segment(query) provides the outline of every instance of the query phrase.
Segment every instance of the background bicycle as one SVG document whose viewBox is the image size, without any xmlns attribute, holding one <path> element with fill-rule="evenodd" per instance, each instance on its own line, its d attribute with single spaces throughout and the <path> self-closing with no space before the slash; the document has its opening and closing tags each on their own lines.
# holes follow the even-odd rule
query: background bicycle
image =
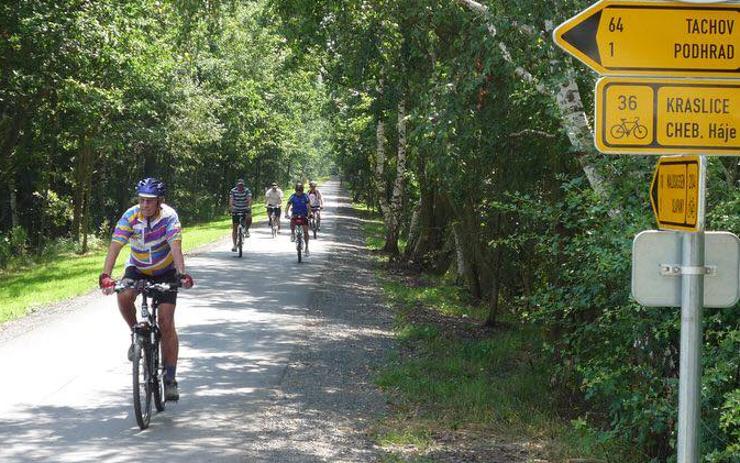
<svg viewBox="0 0 740 463">
<path fill-rule="evenodd" d="M 246 233 L 245 232 L 246 228 L 245 223 L 246 214 L 242 213 L 237 214 L 239 219 L 239 223 L 237 229 L 236 245 L 238 256 L 241 258 L 243 254 L 243 248 L 246 237 Z"/>
</svg>

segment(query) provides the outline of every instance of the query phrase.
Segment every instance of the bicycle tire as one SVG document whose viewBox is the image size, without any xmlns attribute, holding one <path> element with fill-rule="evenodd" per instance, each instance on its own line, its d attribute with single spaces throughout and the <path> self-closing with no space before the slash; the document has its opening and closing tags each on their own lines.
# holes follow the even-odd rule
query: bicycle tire
<svg viewBox="0 0 740 463">
<path fill-rule="evenodd" d="M 318 225 L 316 221 L 314 220 L 312 224 L 313 238 L 313 239 L 317 239 Z"/>
<path fill-rule="evenodd" d="M 164 411 L 166 402 L 164 394 L 164 373 L 160 368 L 160 360 L 161 356 L 160 349 L 160 342 L 157 338 L 152 345 L 152 361 L 150 364 L 150 371 L 155 373 L 151 376 L 151 380 L 155 407 L 158 413 Z"/>
<path fill-rule="evenodd" d="M 297 233 L 296 240 L 296 247 L 297 251 L 298 263 L 302 263 L 302 255 L 303 237 L 303 233 Z"/>
<path fill-rule="evenodd" d="M 238 257 L 241 258 L 243 254 L 243 232 L 240 227 L 238 231 L 237 242 L 238 253 Z"/>
<path fill-rule="evenodd" d="M 133 375 L 133 388 L 134 412 L 137 423 L 141 430 L 148 428 L 151 418 L 152 392 L 149 378 L 148 367 L 145 356 L 145 349 L 143 345 L 143 341 L 138 336 L 134 344 Z"/>
</svg>

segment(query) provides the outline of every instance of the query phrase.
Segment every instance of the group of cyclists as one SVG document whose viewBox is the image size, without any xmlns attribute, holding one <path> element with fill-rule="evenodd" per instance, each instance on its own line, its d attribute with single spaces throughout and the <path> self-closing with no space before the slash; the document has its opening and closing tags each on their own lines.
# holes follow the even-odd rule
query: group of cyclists
<svg viewBox="0 0 740 463">
<path fill-rule="evenodd" d="M 309 192 L 304 192 L 304 184 L 300 182 L 295 184 L 295 192 L 287 199 L 285 217 L 290 220 L 291 234 L 291 242 L 295 242 L 295 226 L 301 226 L 304 232 L 305 248 L 305 255 L 309 256 L 309 243 L 308 222 L 311 217 L 315 218 L 318 227 L 320 228 L 320 212 L 324 204 L 323 198 L 315 181 L 310 181 L 309 186 Z M 245 184 L 243 179 L 239 179 L 235 187 L 231 189 L 229 196 L 229 205 L 232 216 L 232 253 L 237 251 L 236 241 L 238 225 L 242 219 L 246 237 L 250 237 L 249 230 L 252 223 L 251 209 L 252 201 L 252 194 Z M 281 225 L 280 220 L 284 195 L 282 191 L 274 181 L 265 193 L 265 203 L 268 216 L 268 226 L 272 226 L 272 221 L 276 220 L 279 232 Z"/>
<path fill-rule="evenodd" d="M 116 282 L 111 275 L 117 259 L 123 247 L 128 243 L 131 251 L 125 266 L 123 279 L 138 280 L 144 279 L 157 283 L 176 283 L 187 289 L 194 285 L 194 280 L 186 271 L 181 245 L 182 239 L 181 225 L 176 210 L 164 203 L 167 190 L 164 182 L 154 178 L 145 178 L 136 184 L 138 203 L 126 210 L 116 224 L 99 280 L 99 286 L 105 295 L 116 291 Z M 179 394 L 176 376 L 179 342 L 174 322 L 177 291 L 159 294 L 159 327 L 161 334 L 162 356 L 164 367 L 164 393 L 166 401 L 178 401 Z M 303 183 L 296 183 L 294 193 L 287 199 L 285 218 L 290 219 L 291 233 L 291 242 L 295 241 L 295 226 L 303 226 L 306 249 L 304 255 L 309 255 L 308 219 L 313 215 L 318 222 L 324 199 L 313 181 L 309 185 L 309 192 L 305 194 Z M 243 219 L 247 238 L 252 221 L 252 194 L 242 178 L 229 192 L 229 207 L 232 217 L 232 237 L 234 246 L 231 251 L 236 251 L 236 236 L 238 224 Z M 137 323 L 135 303 L 138 291 L 132 287 L 118 292 L 117 299 L 119 310 L 130 331 L 132 340 L 128 353 L 128 360 L 133 362 L 133 332 Z M 277 219 L 279 228 L 283 193 L 274 181 L 265 193 L 265 202 L 270 220 Z"/>
</svg>

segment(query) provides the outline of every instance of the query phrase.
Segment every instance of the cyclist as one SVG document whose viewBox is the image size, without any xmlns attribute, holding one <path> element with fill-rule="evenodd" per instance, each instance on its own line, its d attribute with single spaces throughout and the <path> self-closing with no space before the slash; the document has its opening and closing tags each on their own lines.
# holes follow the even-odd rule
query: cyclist
<svg viewBox="0 0 740 463">
<path fill-rule="evenodd" d="M 309 190 L 308 195 L 310 202 L 311 210 L 313 214 L 316 218 L 317 229 L 321 230 L 320 229 L 320 210 L 323 209 L 323 198 L 320 192 L 317 188 L 317 184 L 314 180 L 309 183 Z"/>
<path fill-rule="evenodd" d="M 281 216 L 281 207 L 284 195 L 283 191 L 278 186 L 276 182 L 273 182 L 270 188 L 265 191 L 265 199 L 268 218 L 274 214 L 277 221 L 278 232 L 281 228 L 280 220 Z M 268 219 L 268 226 L 270 224 Z"/>
<path fill-rule="evenodd" d="M 131 279 L 148 279 L 156 283 L 172 283 L 180 281 L 185 288 L 191 288 L 194 283 L 192 277 L 185 272 L 184 259 L 181 246 L 181 227 L 177 213 L 174 209 L 164 204 L 166 189 L 165 183 L 154 178 L 147 178 L 138 182 L 136 189 L 138 197 L 138 204 L 128 209 L 117 223 L 98 283 L 105 294 L 114 293 L 116 281 L 110 276 L 121 249 L 128 243 L 131 248 L 131 253 L 125 267 L 124 278 Z M 167 401 L 177 401 L 179 397 L 177 382 L 175 378 L 179 344 L 174 322 L 174 315 L 177 295 L 176 291 L 160 294 L 159 299 L 160 322 L 163 362 L 165 369 L 165 396 Z M 120 312 L 131 330 L 133 341 L 133 328 L 137 322 L 134 302 L 138 293 L 133 289 L 128 289 L 118 293 L 118 304 Z M 128 351 L 128 359 L 133 361 L 133 342 Z"/>
<path fill-rule="evenodd" d="M 250 237 L 249 228 L 252 223 L 251 209 L 252 197 L 251 191 L 245 187 L 245 183 L 243 179 L 238 179 L 235 187 L 230 190 L 229 201 L 229 206 L 232 217 L 232 241 L 233 243 L 232 252 L 237 252 L 236 244 L 237 228 L 242 215 L 244 218 L 245 233 L 246 237 Z"/>
<path fill-rule="evenodd" d="M 295 229 L 296 225 L 302 226 L 304 233 L 303 233 L 305 244 L 305 255 L 309 256 L 309 249 L 308 216 L 310 215 L 309 206 L 309 198 L 304 192 L 304 187 L 302 183 L 298 182 L 295 186 L 295 191 L 288 199 L 286 207 L 286 219 L 291 217 L 291 242 L 295 242 Z M 292 209 L 292 219 L 291 216 L 291 207 Z"/>
</svg>

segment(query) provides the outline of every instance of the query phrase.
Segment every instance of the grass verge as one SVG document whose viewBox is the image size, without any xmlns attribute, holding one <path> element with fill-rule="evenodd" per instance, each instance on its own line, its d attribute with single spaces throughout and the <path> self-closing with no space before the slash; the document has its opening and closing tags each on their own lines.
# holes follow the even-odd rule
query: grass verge
<svg viewBox="0 0 740 463">
<path fill-rule="evenodd" d="M 41 261 L 22 268 L 0 273 L 0 323 L 23 316 L 45 305 L 87 293 L 97 286 L 97 279 L 102 267 L 107 249 L 107 243 L 100 242 L 97 247 L 83 256 L 70 252 L 64 252 L 46 257 Z M 215 241 L 230 233 L 231 229 L 231 216 L 206 223 L 183 226 L 183 248 L 186 253 L 205 244 Z M 125 248 L 119 257 L 114 275 L 121 275 L 128 253 Z M 253 215 L 256 220 L 266 217 L 264 204 L 258 204 L 253 207 Z"/>
<path fill-rule="evenodd" d="M 393 274 L 380 270 L 379 275 L 386 296 L 396 310 L 396 334 L 400 346 L 377 376 L 376 382 L 389 396 L 393 412 L 376 425 L 372 432 L 375 440 L 386 451 L 385 462 L 470 461 L 554 462 L 581 461 L 636 461 L 629 457 L 625 446 L 610 441 L 606 435 L 592 431 L 579 420 L 571 420 L 572 412 L 564 409 L 558 390 L 551 387 L 550 369 L 540 353 L 541 335 L 535 327 L 521 325 L 510 319 L 504 328 L 488 329 L 481 326 L 487 310 L 467 302 L 464 291 L 447 278 L 426 276 Z M 383 223 L 378 220 L 366 222 L 364 231 L 368 248 L 377 252 L 383 246 Z M 465 459 L 474 454 L 475 460 Z"/>
</svg>

